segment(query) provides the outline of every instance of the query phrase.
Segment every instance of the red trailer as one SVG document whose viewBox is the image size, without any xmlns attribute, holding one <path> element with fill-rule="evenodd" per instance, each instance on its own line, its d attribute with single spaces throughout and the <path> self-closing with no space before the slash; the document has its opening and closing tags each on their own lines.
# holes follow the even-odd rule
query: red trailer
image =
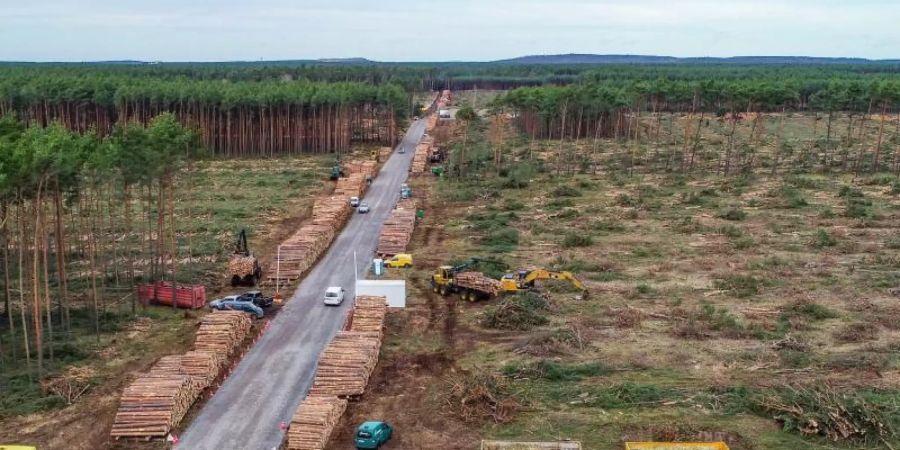
<svg viewBox="0 0 900 450">
<path fill-rule="evenodd" d="M 205 287 L 201 285 L 176 285 L 166 282 L 157 282 L 157 283 L 142 285 L 138 287 L 138 298 L 144 304 L 152 303 L 171 306 L 173 303 L 173 296 L 176 307 L 190 309 L 198 309 L 206 306 L 206 298 Z"/>
</svg>

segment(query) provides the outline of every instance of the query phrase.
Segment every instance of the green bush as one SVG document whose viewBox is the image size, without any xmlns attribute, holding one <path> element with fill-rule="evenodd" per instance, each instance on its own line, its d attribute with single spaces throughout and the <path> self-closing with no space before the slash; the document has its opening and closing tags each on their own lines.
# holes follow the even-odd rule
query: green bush
<svg viewBox="0 0 900 450">
<path fill-rule="evenodd" d="M 900 236 L 891 236 L 893 237 L 888 237 L 885 241 L 885 247 L 889 249 L 900 249 Z"/>
<path fill-rule="evenodd" d="M 805 198 L 803 196 L 801 191 L 797 189 L 789 187 L 785 187 L 782 191 L 782 195 L 786 202 L 785 207 L 793 209 L 805 207 L 809 205 Z"/>
<path fill-rule="evenodd" d="M 625 226 L 619 220 L 613 219 L 603 219 L 592 222 L 590 225 L 590 228 L 595 231 L 604 232 L 617 233 L 625 231 Z"/>
<path fill-rule="evenodd" d="M 616 205 L 623 207 L 635 207 L 640 205 L 641 203 L 640 199 L 636 199 L 625 193 L 621 193 L 616 196 L 615 201 Z"/>
<path fill-rule="evenodd" d="M 823 320 L 827 319 L 838 318 L 840 315 L 826 306 L 814 303 L 807 303 L 796 303 L 791 305 L 786 308 L 785 312 L 790 314 L 806 316 L 814 320 Z"/>
<path fill-rule="evenodd" d="M 519 211 L 524 209 L 526 205 L 522 202 L 517 200 L 508 200 L 503 203 L 502 208 L 507 211 Z"/>
<path fill-rule="evenodd" d="M 580 233 L 569 232 L 565 236 L 562 242 L 562 246 L 566 248 L 581 247 L 588 247 L 593 245 L 593 238 L 589 235 Z"/>
<path fill-rule="evenodd" d="M 486 235 L 481 239 L 481 243 L 490 246 L 496 250 L 505 251 L 509 251 L 519 244 L 519 230 L 512 228 L 505 228 L 492 231 Z"/>
<path fill-rule="evenodd" d="M 845 211 L 845 216 L 849 218 L 864 218 L 869 216 L 868 204 L 867 203 L 854 198 L 849 199 L 847 207 Z"/>
<path fill-rule="evenodd" d="M 728 224 L 730 225 L 723 225 L 718 227 L 717 230 L 718 233 L 723 235 L 732 239 L 740 238 L 744 236 L 744 233 L 742 229 L 736 226 Z"/>
<path fill-rule="evenodd" d="M 730 208 L 720 212 L 718 216 L 720 218 L 731 221 L 744 221 L 747 217 L 747 213 L 739 208 Z"/>
<path fill-rule="evenodd" d="M 747 297 L 755 295 L 759 293 L 761 288 L 765 283 L 759 278 L 752 275 L 731 275 L 721 279 L 715 280 L 714 284 L 718 289 L 727 290 L 739 297 Z"/>
<path fill-rule="evenodd" d="M 816 234 L 812 241 L 812 246 L 819 249 L 829 247 L 834 247 L 837 243 L 836 239 L 829 234 L 826 230 L 818 229 Z"/>
<path fill-rule="evenodd" d="M 566 185 L 561 185 L 554 189 L 550 194 L 554 197 L 579 197 L 583 194 L 579 190 L 573 187 Z"/>
<path fill-rule="evenodd" d="M 547 208 L 553 210 L 557 210 L 561 209 L 575 206 L 574 202 L 568 198 L 564 198 L 560 199 L 554 199 L 547 203 Z"/>
<path fill-rule="evenodd" d="M 516 164 L 513 168 L 509 170 L 507 178 L 503 185 L 504 187 L 516 189 L 527 187 L 532 179 L 537 173 L 537 169 L 531 164 L 527 162 L 521 162 Z"/>
<path fill-rule="evenodd" d="M 863 191 L 851 187 L 846 185 L 842 185 L 838 192 L 838 197 L 853 198 L 860 198 L 864 197 Z"/>
<path fill-rule="evenodd" d="M 498 213 L 496 212 L 486 212 L 482 213 L 477 213 L 469 214 L 465 219 L 470 222 L 475 230 L 480 231 L 489 231 L 500 230 L 509 228 L 510 222 L 518 219 L 518 216 L 513 212 Z"/>
<path fill-rule="evenodd" d="M 501 371 L 506 377 L 517 378 L 542 379 L 556 382 L 573 381 L 580 381 L 588 377 L 603 376 L 611 373 L 611 369 L 601 363 L 569 364 L 565 364 L 549 360 L 543 359 L 535 363 L 527 365 L 515 364 L 509 364 L 503 367 Z"/>
<path fill-rule="evenodd" d="M 739 238 L 734 238 L 729 241 L 735 249 L 740 250 L 745 250 L 753 247 L 756 245 L 756 241 L 751 237 L 737 237 Z"/>
</svg>

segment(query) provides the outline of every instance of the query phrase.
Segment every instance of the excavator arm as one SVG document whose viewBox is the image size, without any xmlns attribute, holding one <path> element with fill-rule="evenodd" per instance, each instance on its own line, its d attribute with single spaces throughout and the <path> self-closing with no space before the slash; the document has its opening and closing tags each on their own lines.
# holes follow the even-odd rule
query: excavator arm
<svg viewBox="0 0 900 450">
<path fill-rule="evenodd" d="M 555 272 L 544 269 L 534 269 L 526 272 L 521 272 L 517 283 L 521 289 L 525 289 L 533 287 L 535 281 L 551 279 L 564 280 L 569 282 L 578 289 L 587 292 L 587 287 L 570 272 L 566 271 Z"/>
</svg>

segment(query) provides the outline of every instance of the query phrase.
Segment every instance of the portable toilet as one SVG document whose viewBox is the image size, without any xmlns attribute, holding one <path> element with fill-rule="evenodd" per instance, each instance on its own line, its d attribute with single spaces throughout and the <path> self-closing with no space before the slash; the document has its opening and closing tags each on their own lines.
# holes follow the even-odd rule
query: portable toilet
<svg viewBox="0 0 900 450">
<path fill-rule="evenodd" d="M 384 260 L 380 258 L 377 258 L 373 260 L 373 271 L 376 276 L 380 276 L 383 275 L 384 271 Z"/>
</svg>

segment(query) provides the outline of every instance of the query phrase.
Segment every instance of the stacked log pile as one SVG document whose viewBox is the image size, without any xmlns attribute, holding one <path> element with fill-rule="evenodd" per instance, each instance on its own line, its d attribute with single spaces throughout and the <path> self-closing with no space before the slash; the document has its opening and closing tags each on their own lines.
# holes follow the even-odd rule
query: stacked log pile
<svg viewBox="0 0 900 450">
<path fill-rule="evenodd" d="M 371 374 L 377 362 L 380 349 L 380 339 L 371 333 L 350 331 L 340 331 L 320 356 L 317 371 L 309 395 L 329 395 L 344 398 L 363 394 Z"/>
<path fill-rule="evenodd" d="M 500 281 L 486 276 L 480 272 L 469 271 L 456 274 L 454 277 L 454 283 L 458 286 L 486 293 L 495 296 L 500 294 L 502 289 Z"/>
<path fill-rule="evenodd" d="M 386 298 L 382 296 L 357 296 L 354 305 L 350 319 L 350 330 L 355 332 L 368 333 L 377 337 L 380 342 L 383 337 L 384 324 L 387 311 L 387 307 Z"/>
<path fill-rule="evenodd" d="M 320 450 L 324 449 L 334 429 L 347 406 L 347 400 L 332 396 L 310 396 L 303 401 L 294 414 L 287 432 L 286 450 Z"/>
<path fill-rule="evenodd" d="M 194 350 L 181 355 L 164 356 L 145 374 L 141 376 L 124 390 L 110 435 L 115 438 L 147 438 L 165 437 L 173 427 L 177 426 L 190 407 L 220 374 L 229 358 L 240 346 L 250 331 L 251 320 L 245 313 L 236 311 L 215 311 L 203 317 L 197 333 Z"/>
<path fill-rule="evenodd" d="M 361 173 L 352 173 L 343 178 L 338 179 L 335 187 L 334 194 L 342 196 L 346 199 L 353 196 L 361 197 L 366 188 L 365 175 Z"/>
<path fill-rule="evenodd" d="M 334 238 L 336 229 L 334 226 L 313 223 L 302 227 L 293 235 L 281 244 L 276 260 L 276 270 L 270 271 L 269 280 L 293 281 L 299 279 L 303 273 L 307 271 L 330 244 Z"/>
<path fill-rule="evenodd" d="M 348 174 L 361 174 L 365 177 L 366 176 L 374 177 L 376 174 L 377 166 L 377 162 L 372 160 L 352 160 L 344 166 L 345 170 Z"/>
<path fill-rule="evenodd" d="M 140 377 L 125 388 L 112 427 L 111 434 L 112 438 L 143 438 L 147 439 L 165 437 L 173 427 L 177 425 L 186 413 L 195 399 L 191 397 L 191 377 L 187 374 L 152 372 Z"/>
<path fill-rule="evenodd" d="M 313 224 L 328 226 L 336 229 L 340 229 L 351 215 L 352 209 L 348 207 L 348 202 L 345 197 L 338 195 L 331 196 L 317 199 L 314 203 L 313 208 Z"/>
<path fill-rule="evenodd" d="M 389 217 L 385 221 L 380 233 L 377 246 L 377 254 L 381 256 L 391 256 L 405 251 L 412 236 L 415 224 L 415 209 L 401 208 L 398 207 L 392 211 Z"/>
<path fill-rule="evenodd" d="M 354 160 L 343 165 L 348 176 L 338 179 L 332 196 L 319 198 L 314 202 L 312 214 L 312 223 L 303 226 L 293 235 L 283 242 L 273 264 L 267 272 L 269 282 L 285 281 L 292 282 L 298 279 L 313 265 L 332 242 L 338 230 L 342 228 L 353 211 L 347 204 L 349 197 L 362 196 L 367 186 L 366 178 L 375 175 L 377 171 L 377 162 L 369 160 Z"/>
<path fill-rule="evenodd" d="M 189 367 L 185 365 L 185 357 L 188 355 L 172 355 L 161 358 L 151 369 L 148 375 L 164 378 L 176 375 L 187 375 L 189 378 L 187 397 L 193 400 L 199 398 L 203 390 L 207 388 L 218 373 L 219 367 L 216 360 L 211 352 L 190 352 L 193 353 L 199 353 L 204 356 L 198 358 L 197 355 L 192 355 L 191 363 L 198 363 Z"/>
<path fill-rule="evenodd" d="M 428 143 L 424 143 L 417 144 L 411 165 L 410 170 L 413 175 L 424 173 L 429 160 L 431 147 Z"/>
<path fill-rule="evenodd" d="M 249 333 L 251 326 L 251 320 L 246 313 L 239 311 L 215 311 L 203 317 L 195 338 L 195 350 L 211 352 L 221 356 L 223 361 L 230 357 L 238 348 Z"/>
</svg>

